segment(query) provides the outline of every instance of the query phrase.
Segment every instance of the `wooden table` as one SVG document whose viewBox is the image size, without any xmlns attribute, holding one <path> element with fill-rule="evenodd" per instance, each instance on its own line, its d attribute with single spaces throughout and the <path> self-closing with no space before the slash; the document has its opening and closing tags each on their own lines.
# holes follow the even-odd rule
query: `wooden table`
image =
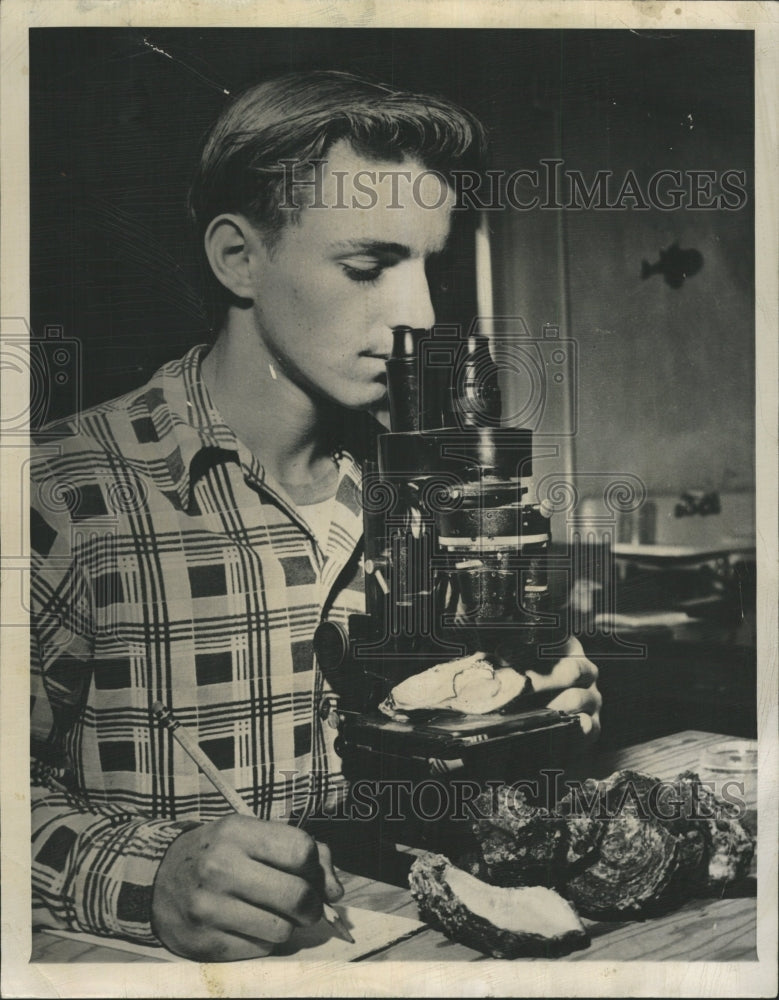
<svg viewBox="0 0 779 1000">
<path fill-rule="evenodd" d="M 591 936 L 591 946 L 562 958 L 557 961 L 624 961 L 628 960 L 727 961 L 756 961 L 756 883 L 754 873 L 736 897 L 693 900 L 668 915 L 644 921 L 603 922 L 583 920 Z M 594 777 L 604 777 L 619 768 L 630 767 L 667 780 L 686 768 L 696 769 L 703 748 L 727 738 L 717 734 L 689 730 L 616 751 L 595 753 L 589 773 Z M 488 956 L 450 941 L 440 933 L 427 927 L 358 961 L 492 961 Z M 346 890 L 343 902 L 366 909 L 418 918 L 417 910 L 408 890 L 345 872 L 341 875 Z M 32 962 L 129 962 L 150 960 L 111 947 L 90 945 L 40 932 L 33 934 Z"/>
</svg>

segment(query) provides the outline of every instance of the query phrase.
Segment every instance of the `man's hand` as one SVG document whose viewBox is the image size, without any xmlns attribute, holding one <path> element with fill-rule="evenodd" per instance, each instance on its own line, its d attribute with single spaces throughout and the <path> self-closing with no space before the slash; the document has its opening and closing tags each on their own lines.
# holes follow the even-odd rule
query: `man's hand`
<svg viewBox="0 0 779 1000">
<path fill-rule="evenodd" d="M 172 952 L 201 961 L 225 961 L 267 956 L 276 945 L 286 941 L 296 926 L 315 924 L 323 915 L 323 897 L 332 903 L 344 894 L 332 865 L 329 848 L 295 827 L 232 814 L 182 834 L 173 841 L 162 860 L 155 882 L 152 904 L 152 924 L 158 939 Z"/>
<path fill-rule="evenodd" d="M 552 693 L 556 691 L 560 692 L 549 701 L 547 707 L 557 710 L 580 714 L 580 720 L 583 732 L 589 741 L 594 741 L 600 734 L 600 710 L 602 703 L 602 697 L 597 687 L 598 669 L 586 656 L 578 639 L 570 637 L 567 644 L 566 655 L 554 665 L 548 674 L 541 674 L 531 670 L 525 671 L 531 680 L 535 691 Z"/>
</svg>

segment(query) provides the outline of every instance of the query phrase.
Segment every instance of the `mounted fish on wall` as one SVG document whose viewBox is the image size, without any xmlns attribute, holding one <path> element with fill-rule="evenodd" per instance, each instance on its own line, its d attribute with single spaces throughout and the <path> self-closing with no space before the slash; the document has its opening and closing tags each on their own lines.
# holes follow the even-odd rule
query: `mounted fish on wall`
<svg viewBox="0 0 779 1000">
<path fill-rule="evenodd" d="M 662 274 L 666 283 L 673 288 L 681 288 L 686 278 L 693 276 L 701 270 L 704 260 L 703 255 L 696 249 L 681 249 L 677 240 L 666 250 L 659 250 L 659 260 L 651 266 L 647 260 L 642 260 L 641 278 L 646 279 L 655 274 Z"/>
</svg>

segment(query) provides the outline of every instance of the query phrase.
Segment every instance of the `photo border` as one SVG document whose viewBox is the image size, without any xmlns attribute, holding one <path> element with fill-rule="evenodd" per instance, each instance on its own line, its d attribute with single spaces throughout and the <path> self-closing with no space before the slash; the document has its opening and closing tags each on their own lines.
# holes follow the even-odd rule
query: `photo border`
<svg viewBox="0 0 779 1000">
<path fill-rule="evenodd" d="M 28 455 L 25 444 L 0 440 L 3 576 L 0 592 L 0 685 L 2 809 L 2 995 L 6 997 L 117 996 L 544 996 L 774 996 L 776 991 L 777 900 L 777 565 L 777 382 L 778 222 L 776 185 L 779 4 L 728 2 L 673 2 L 470 0 L 469 4 L 439 0 L 350 0 L 265 2 L 259 11 L 255 0 L 173 0 L 163 6 L 153 0 L 4 0 L 0 12 L 0 177 L 2 202 L 0 314 L 4 326 L 29 319 L 28 28 L 61 26 L 228 27 L 386 27 L 690 29 L 753 29 L 756 34 L 756 366 L 758 633 L 759 842 L 758 846 L 757 963 L 660 962 L 514 963 L 491 960 L 474 963 L 363 963 L 335 966 L 308 961 L 267 964 L 118 964 L 80 965 L 30 964 L 29 788 L 27 783 L 28 731 L 26 716 L 18 710 L 29 702 L 27 601 L 23 597 L 29 580 L 15 554 L 23 555 L 21 482 Z M 0 419 L 23 410 L 29 399 L 26 372 L 2 371 Z"/>
</svg>

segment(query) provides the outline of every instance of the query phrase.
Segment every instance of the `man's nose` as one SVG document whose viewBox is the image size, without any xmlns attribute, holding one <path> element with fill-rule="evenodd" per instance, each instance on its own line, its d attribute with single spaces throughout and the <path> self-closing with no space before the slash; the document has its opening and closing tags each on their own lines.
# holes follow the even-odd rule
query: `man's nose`
<svg viewBox="0 0 779 1000">
<path fill-rule="evenodd" d="M 403 325 L 419 329 L 432 327 L 435 321 L 435 314 L 430 294 L 430 289 L 423 261 L 408 261 L 405 266 L 395 268 L 397 279 L 389 290 L 391 297 L 388 310 L 389 325 L 392 329 Z"/>
</svg>

